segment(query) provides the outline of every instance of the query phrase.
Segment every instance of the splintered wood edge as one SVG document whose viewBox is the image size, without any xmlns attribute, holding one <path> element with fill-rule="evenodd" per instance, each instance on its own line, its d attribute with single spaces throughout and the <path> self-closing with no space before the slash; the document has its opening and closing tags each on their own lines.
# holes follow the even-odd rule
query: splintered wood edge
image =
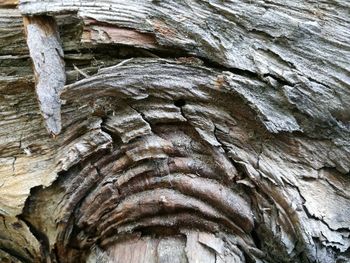
<svg viewBox="0 0 350 263">
<path fill-rule="evenodd" d="M 60 43 L 60 39 L 56 22 L 54 18 L 46 15 L 42 15 L 38 16 L 23 16 L 23 20 L 26 36 L 27 43 L 29 50 L 30 56 L 32 60 L 36 86 L 36 92 L 41 112 L 44 118 L 48 132 L 55 137 L 61 130 L 61 103 L 59 95 L 65 84 L 66 79 L 65 70 L 65 65 L 63 57 L 63 50 Z"/>
<path fill-rule="evenodd" d="M 5 8 L 11 7 L 9 8 L 14 8 L 18 5 L 18 1 L 16 0 L 2 0 L 0 3 L 0 8 L 2 8 L 7 7 Z"/>
<path fill-rule="evenodd" d="M 143 33 L 133 29 L 123 28 L 110 24 L 105 23 L 101 23 L 93 19 L 84 19 L 84 27 L 81 41 L 86 43 L 90 43 L 99 44 L 97 43 L 106 44 L 120 44 L 138 47 L 149 49 L 155 49 L 160 48 L 154 35 L 150 33 Z"/>
</svg>

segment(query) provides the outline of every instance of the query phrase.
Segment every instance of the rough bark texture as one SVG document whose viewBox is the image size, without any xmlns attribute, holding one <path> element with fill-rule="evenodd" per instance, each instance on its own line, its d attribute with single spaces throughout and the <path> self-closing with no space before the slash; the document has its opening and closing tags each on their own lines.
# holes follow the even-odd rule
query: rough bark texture
<svg viewBox="0 0 350 263">
<path fill-rule="evenodd" d="M 350 261 L 350 65 L 350 4 L 346 1 L 277 1 L 222 1 L 216 0 L 156 1 L 140 0 L 78 1 L 60 0 L 54 1 L 22 0 L 16 10 L 16 1 L 1 1 L 0 9 L 0 262 L 264 262 L 303 262 L 338 263 Z"/>
</svg>

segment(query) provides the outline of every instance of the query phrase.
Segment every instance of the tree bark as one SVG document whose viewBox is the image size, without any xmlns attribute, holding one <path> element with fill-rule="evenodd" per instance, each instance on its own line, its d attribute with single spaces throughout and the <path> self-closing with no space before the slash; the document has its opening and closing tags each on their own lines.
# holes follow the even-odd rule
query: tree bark
<svg viewBox="0 0 350 263">
<path fill-rule="evenodd" d="M 118 0 L 99 1 L 79 0 L 22 0 L 0 1 L 0 262 L 234 262 L 307 262 L 338 263 L 350 261 L 350 43 L 350 5 L 346 0 L 302 1 L 188 0 L 184 1 Z"/>
</svg>

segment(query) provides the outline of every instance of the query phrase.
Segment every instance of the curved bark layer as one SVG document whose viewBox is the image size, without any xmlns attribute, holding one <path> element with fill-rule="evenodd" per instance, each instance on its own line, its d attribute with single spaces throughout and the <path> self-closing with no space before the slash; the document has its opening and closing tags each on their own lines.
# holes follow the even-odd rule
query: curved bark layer
<svg viewBox="0 0 350 263">
<path fill-rule="evenodd" d="M 22 0 L 19 7 L 25 18 L 28 48 L 26 47 L 21 15 L 16 9 L 0 9 L 0 217 L 0 260 L 12 262 L 312 262 L 347 262 L 350 258 L 350 186 L 349 61 L 349 4 L 345 1 L 304 2 L 254 1 L 95 1 L 46 1 Z M 9 8 L 15 3 L 7 0 L 4 5 Z M 32 73 L 30 57 L 34 65 L 35 79 Z M 45 126 L 55 137 L 48 136 Z M 62 40 L 62 51 L 59 43 L 59 33 Z"/>
</svg>

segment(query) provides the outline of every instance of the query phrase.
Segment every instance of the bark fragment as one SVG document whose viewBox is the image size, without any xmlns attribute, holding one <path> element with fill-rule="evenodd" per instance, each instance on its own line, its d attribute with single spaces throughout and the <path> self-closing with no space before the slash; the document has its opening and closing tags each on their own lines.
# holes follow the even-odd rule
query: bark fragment
<svg viewBox="0 0 350 263">
<path fill-rule="evenodd" d="M 61 129 L 61 103 L 59 95 L 64 86 L 66 80 L 65 67 L 64 68 L 63 51 L 60 42 L 56 23 L 54 17 L 44 16 L 34 16 L 32 17 L 24 16 L 24 23 L 27 36 L 27 41 L 29 52 L 33 62 L 36 82 L 36 91 L 41 111 L 46 123 L 47 128 L 50 134 L 54 136 L 60 133 Z"/>
</svg>

